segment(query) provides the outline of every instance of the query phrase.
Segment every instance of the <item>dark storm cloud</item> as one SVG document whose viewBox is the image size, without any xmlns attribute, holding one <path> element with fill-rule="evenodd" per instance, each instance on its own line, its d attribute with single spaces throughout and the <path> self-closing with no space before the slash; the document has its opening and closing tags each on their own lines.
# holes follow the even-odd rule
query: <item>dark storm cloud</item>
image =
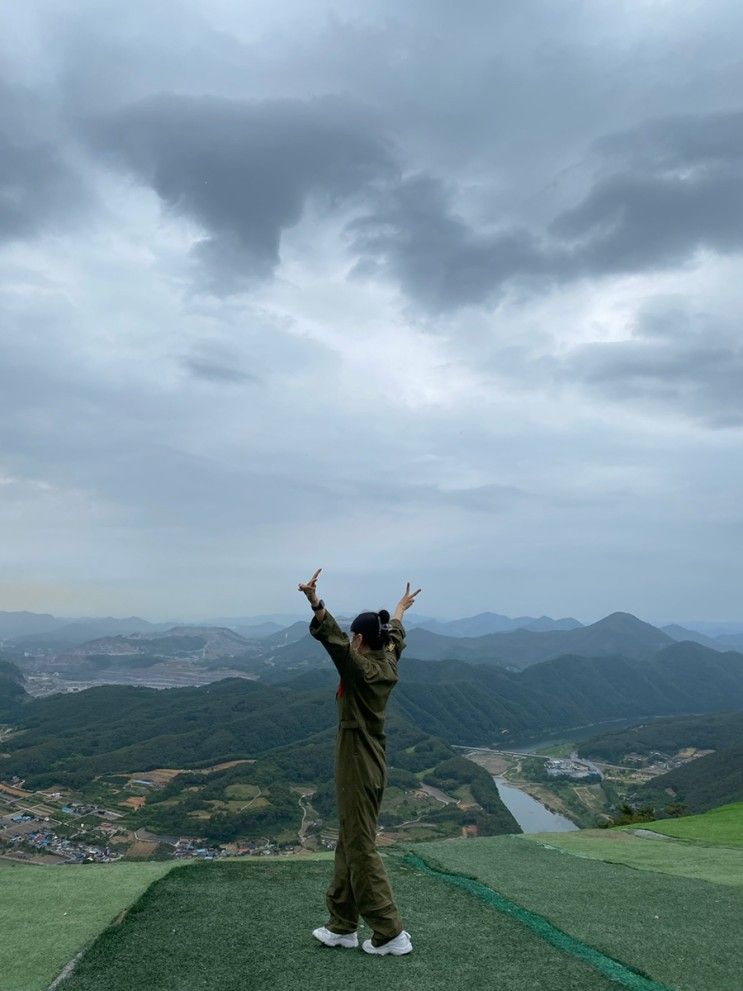
<svg viewBox="0 0 743 991">
<path fill-rule="evenodd" d="M 743 158 L 743 111 L 702 115 L 680 115 L 647 122 L 631 130 L 610 135 L 596 142 L 596 150 L 608 159 L 624 160 L 636 167 L 643 166 L 648 169 L 685 167 L 691 164 L 698 166 L 732 162 Z"/>
<path fill-rule="evenodd" d="M 367 275 L 379 272 L 397 279 L 413 297 L 432 309 L 445 309 L 484 302 L 507 280 L 514 277 L 542 274 L 548 270 L 548 263 L 538 244 L 528 232 L 515 230 L 490 235 L 479 233 L 452 212 L 446 190 L 441 182 L 430 176 L 420 175 L 404 180 L 390 191 L 376 212 L 353 222 L 348 226 L 354 237 L 354 248 L 362 257 L 356 271 Z"/>
<path fill-rule="evenodd" d="M 83 209 L 88 198 L 81 179 L 74 168 L 68 163 L 54 137 L 44 133 L 44 112 L 36 97 L 21 88 L 12 86 L 0 80 L 0 239 L 10 240 L 35 236 L 50 225 L 66 223 Z"/>
<path fill-rule="evenodd" d="M 155 190 L 169 208 L 197 220 L 209 234 L 197 246 L 197 254 L 211 273 L 214 287 L 226 291 L 244 285 L 246 280 L 270 276 L 278 263 L 281 233 L 299 221 L 308 198 L 316 196 L 330 208 L 392 172 L 391 156 L 370 120 L 335 99 L 263 101 L 258 103 L 208 96 L 157 95 L 105 116 L 79 121 L 80 127 L 97 150 L 127 168 Z"/>
<path fill-rule="evenodd" d="M 632 132 L 607 138 L 596 147 L 609 158 L 624 159 L 624 168 L 601 179 L 578 207 L 564 213 L 552 224 L 553 233 L 577 245 L 576 262 L 587 273 L 598 274 L 659 268 L 680 264 L 700 247 L 726 253 L 742 249 L 743 240 L 743 112 L 705 116 L 673 118 L 646 124 Z"/>
<path fill-rule="evenodd" d="M 723 253 L 741 251 L 743 242 L 743 113 L 671 118 L 646 124 L 633 131 L 609 136 L 595 145 L 599 156 L 598 177 L 578 206 L 560 213 L 546 231 L 536 232 L 514 227 L 488 233 L 456 215 L 452 192 L 431 175 L 415 175 L 389 190 L 374 212 L 353 223 L 354 246 L 363 258 L 356 271 L 373 274 L 379 272 L 396 279 L 409 294 L 429 309 L 444 310 L 486 302 L 497 296 L 507 284 L 528 281 L 535 287 L 582 277 L 655 270 L 685 263 L 700 247 Z"/>
<path fill-rule="evenodd" d="M 639 318 L 634 339 L 626 341 L 584 345 L 561 364 L 561 373 L 572 381 L 580 381 L 605 397 L 632 405 L 643 404 L 681 414 L 717 429 L 743 426 L 743 334 L 734 316 L 727 323 L 718 318 L 688 312 L 682 305 L 667 302 L 663 304 L 656 303 Z"/>
</svg>

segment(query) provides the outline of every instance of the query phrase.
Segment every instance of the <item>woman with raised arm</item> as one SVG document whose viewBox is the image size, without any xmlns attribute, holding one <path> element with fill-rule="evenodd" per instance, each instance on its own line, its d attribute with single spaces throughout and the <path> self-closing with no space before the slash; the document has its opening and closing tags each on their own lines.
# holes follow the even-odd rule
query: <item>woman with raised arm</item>
<svg viewBox="0 0 743 991">
<path fill-rule="evenodd" d="M 309 581 L 298 586 L 310 602 L 314 613 L 309 632 L 326 648 L 341 677 L 336 693 L 338 715 L 335 776 L 337 805 L 340 828 L 335 853 L 334 875 L 325 895 L 330 917 L 326 925 L 314 930 L 312 935 L 327 946 L 358 947 L 357 929 L 360 915 L 372 930 L 372 937 L 362 944 L 367 953 L 383 955 L 403 955 L 413 951 L 409 933 L 404 929 L 382 861 L 375 844 L 379 812 L 386 780 L 384 717 L 387 701 L 398 679 L 397 664 L 406 643 L 402 617 L 422 589 L 411 594 L 409 581 L 391 620 L 387 610 L 360 613 L 351 624 L 351 639 L 342 631 L 317 594 L 317 582 L 322 569 L 318 569 Z"/>
</svg>

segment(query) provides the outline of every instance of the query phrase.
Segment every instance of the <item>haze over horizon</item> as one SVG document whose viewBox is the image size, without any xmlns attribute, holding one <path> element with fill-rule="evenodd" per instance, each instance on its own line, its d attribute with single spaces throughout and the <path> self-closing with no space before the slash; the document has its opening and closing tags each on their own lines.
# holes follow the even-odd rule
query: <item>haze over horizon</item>
<svg viewBox="0 0 743 991">
<path fill-rule="evenodd" d="M 511 4 L 377 3 L 211 3 L 30 2 L 0 10 L 0 608 L 68 615 L 221 616 L 304 612 L 296 584 L 322 565 L 320 593 L 338 613 L 394 602 L 407 579 L 423 587 L 420 612 L 450 618 L 486 611 L 594 620 L 624 610 L 650 622 L 731 621 L 740 615 L 743 529 L 743 64 L 739 53 L 743 8 L 729 0 Z"/>
</svg>

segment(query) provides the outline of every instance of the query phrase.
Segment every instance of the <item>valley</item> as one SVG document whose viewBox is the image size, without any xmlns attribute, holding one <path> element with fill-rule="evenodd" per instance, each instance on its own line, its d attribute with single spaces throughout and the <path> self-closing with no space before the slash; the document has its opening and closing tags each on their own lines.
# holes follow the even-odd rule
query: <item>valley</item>
<svg viewBox="0 0 743 991">
<path fill-rule="evenodd" d="M 333 849 L 337 832 L 333 779 L 335 674 L 303 622 L 253 638 L 228 627 L 171 627 L 117 632 L 84 641 L 84 626 L 64 635 L 47 631 L 43 645 L 25 635 L 24 657 L 0 661 L 0 841 L 4 858 L 69 862 L 265 855 L 293 856 Z M 573 621 L 532 620 L 529 628 L 461 636 L 492 621 L 487 617 L 439 632 L 412 629 L 388 717 L 388 782 L 378 828 L 379 845 L 515 832 L 520 828 L 498 788 L 541 820 L 565 828 L 596 828 L 648 805 L 669 817 L 700 808 L 701 799 L 674 788 L 672 776 L 693 774 L 708 759 L 729 767 L 707 801 L 739 799 L 738 760 L 725 749 L 743 737 L 738 715 L 718 711 L 731 704 L 743 707 L 743 655 L 691 641 L 683 642 L 626 614 L 616 613 L 586 628 Z M 564 643 L 609 652 L 599 656 L 559 655 L 521 666 L 526 645 L 541 656 Z M 485 662 L 482 651 L 500 637 L 520 637 L 520 653 Z M 454 641 L 468 658 L 420 658 L 433 637 L 437 649 Z M 66 642 L 55 652 L 53 636 Z"/>
</svg>

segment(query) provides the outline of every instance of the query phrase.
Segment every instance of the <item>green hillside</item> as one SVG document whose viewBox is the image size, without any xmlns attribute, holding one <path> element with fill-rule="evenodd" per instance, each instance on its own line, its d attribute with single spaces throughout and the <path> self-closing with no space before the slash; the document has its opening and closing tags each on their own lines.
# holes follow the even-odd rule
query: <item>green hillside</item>
<svg viewBox="0 0 743 991">
<path fill-rule="evenodd" d="M 20 703 L 28 698 L 23 685 L 23 676 L 16 664 L 6 660 L 0 660 L 0 718 L 8 718 L 12 715 L 15 717 L 19 710 Z"/>
<path fill-rule="evenodd" d="M 643 824 L 643 828 L 672 837 L 696 843 L 743 848 L 743 801 L 715 808 L 703 814 Z M 741 882 L 743 885 L 743 858 L 740 865 Z"/>
<path fill-rule="evenodd" d="M 717 843 L 705 837 L 712 834 L 705 829 L 703 842 L 677 842 L 661 838 L 649 838 L 647 831 L 665 832 L 666 824 L 671 828 L 690 821 L 690 819 L 673 819 L 613 829 L 588 829 L 564 833 L 524 834 L 521 838 L 580 857 L 625 865 L 632 868 L 682 876 L 737 887 L 743 889 L 743 851 L 739 848 L 741 844 Z M 720 831 L 720 835 L 729 835 L 732 830 Z"/>
<path fill-rule="evenodd" d="M 166 766 L 198 766 L 238 757 L 247 757 L 303 738 L 334 723 L 334 702 L 327 692 L 294 693 L 286 689 L 268 687 L 243 679 L 228 679 L 198 688 L 154 689 L 125 686 L 100 686 L 81 692 L 36 699 L 24 706 L 17 723 L 25 731 L 4 745 L 10 756 L 0 762 L 0 777 L 14 772 L 36 787 L 58 784 L 79 785 L 101 773 Z"/>
<path fill-rule="evenodd" d="M 167 786 L 150 794 L 138 820 L 156 833 L 191 835 L 194 831 L 208 841 L 221 842 L 287 833 L 296 837 L 303 814 L 292 786 L 305 785 L 315 789 L 311 803 L 326 827 L 338 827 L 333 768 L 336 730 L 330 728 L 300 742 L 266 752 L 254 761 L 207 773 L 186 772 L 175 777 Z M 521 831 L 502 801 L 491 776 L 479 766 L 456 755 L 448 745 L 417 730 L 394 714 L 388 721 L 388 781 L 380 816 L 381 826 L 390 831 L 419 813 L 425 813 L 425 836 L 445 836 L 459 833 L 463 824 L 475 824 L 481 836 Z M 419 788 L 422 780 L 445 788 L 455 799 L 467 795 L 481 806 L 477 811 L 467 811 L 432 800 L 410 809 L 405 793 Z"/>
</svg>

